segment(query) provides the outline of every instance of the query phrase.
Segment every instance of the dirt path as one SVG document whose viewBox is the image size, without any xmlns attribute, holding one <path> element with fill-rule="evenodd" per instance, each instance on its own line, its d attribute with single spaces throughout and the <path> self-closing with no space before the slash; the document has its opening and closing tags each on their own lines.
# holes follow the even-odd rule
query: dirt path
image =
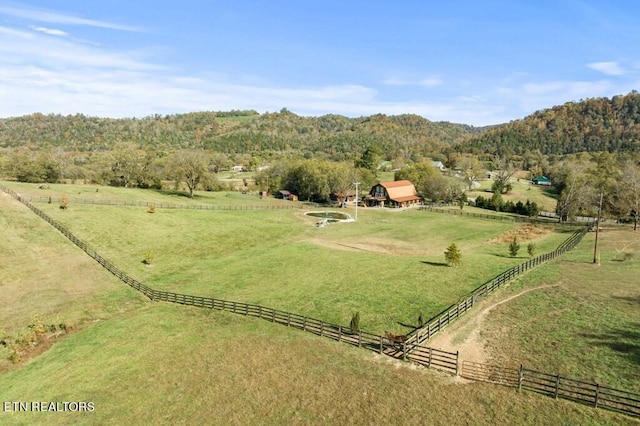
<svg viewBox="0 0 640 426">
<path fill-rule="evenodd" d="M 459 351 L 460 361 L 471 361 L 481 363 L 489 363 L 490 357 L 486 347 L 486 343 L 480 334 L 483 328 L 483 322 L 491 310 L 500 305 L 508 302 L 516 298 L 528 293 L 540 290 L 559 286 L 559 284 L 541 286 L 524 290 L 503 300 L 494 303 L 490 300 L 484 300 L 467 314 L 461 317 L 444 330 L 426 343 L 427 346 L 452 352 Z"/>
</svg>

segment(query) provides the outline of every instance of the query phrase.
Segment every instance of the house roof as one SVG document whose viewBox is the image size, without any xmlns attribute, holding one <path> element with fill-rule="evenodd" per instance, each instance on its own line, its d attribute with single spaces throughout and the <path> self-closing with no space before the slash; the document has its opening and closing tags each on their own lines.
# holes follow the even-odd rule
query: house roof
<svg viewBox="0 0 640 426">
<path fill-rule="evenodd" d="M 398 202 L 402 202 L 419 199 L 420 198 L 418 195 L 414 185 L 408 180 L 399 180 L 401 181 L 385 182 L 380 182 L 379 185 L 383 186 L 387 191 L 389 198 L 394 201 Z"/>
</svg>

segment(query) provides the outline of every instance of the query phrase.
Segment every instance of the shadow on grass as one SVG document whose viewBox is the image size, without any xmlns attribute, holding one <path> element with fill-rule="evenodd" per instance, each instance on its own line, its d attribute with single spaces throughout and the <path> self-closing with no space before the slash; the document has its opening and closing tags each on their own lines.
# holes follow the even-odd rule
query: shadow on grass
<svg viewBox="0 0 640 426">
<path fill-rule="evenodd" d="M 425 261 L 421 261 L 421 263 L 432 266 L 448 267 L 448 264 L 447 264 L 443 262 L 437 262 Z"/>
<path fill-rule="evenodd" d="M 607 347 L 630 358 L 633 363 L 640 366 L 640 323 L 630 324 L 626 328 L 614 330 L 608 333 L 597 334 L 593 333 L 585 333 L 581 335 L 588 339 L 595 345 Z"/>
<path fill-rule="evenodd" d="M 418 329 L 419 327 L 415 325 L 403 323 L 402 322 L 398 322 L 397 324 L 403 327 L 411 329 L 411 331 L 414 331 Z"/>
<path fill-rule="evenodd" d="M 511 256 L 507 254 L 502 254 L 492 253 L 488 253 L 496 257 L 506 258 L 511 259 L 529 259 L 529 257 L 519 256 Z"/>
<path fill-rule="evenodd" d="M 635 303 L 640 304 L 640 294 L 636 296 L 612 296 L 612 298 L 619 300 L 623 300 L 631 303 Z"/>
<path fill-rule="evenodd" d="M 167 196 L 172 196 L 182 198 L 192 199 L 190 195 L 188 191 L 181 190 L 165 189 L 153 189 L 153 191 L 159 194 Z M 196 194 L 194 194 L 194 198 L 193 199 L 196 199 L 200 197 Z"/>
</svg>

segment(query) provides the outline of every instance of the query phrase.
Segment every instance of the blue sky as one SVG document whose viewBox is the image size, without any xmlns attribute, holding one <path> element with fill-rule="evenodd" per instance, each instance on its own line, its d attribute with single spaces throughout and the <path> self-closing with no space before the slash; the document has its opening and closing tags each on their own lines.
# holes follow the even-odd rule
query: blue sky
<svg viewBox="0 0 640 426">
<path fill-rule="evenodd" d="M 526 2 L 513 0 L 385 1 L 370 0 L 170 1 L 159 0 L 53 1 L 0 2 L 0 117 L 18 116 L 35 112 L 110 117 L 141 117 L 199 111 L 254 109 L 259 112 L 278 111 L 284 107 L 297 114 L 307 116 L 338 114 L 354 117 L 382 113 L 393 115 L 413 112 L 433 121 L 448 121 L 479 126 L 503 123 L 561 103 L 596 97 L 610 97 L 640 89 L 640 2 L 580 0 Z"/>
</svg>

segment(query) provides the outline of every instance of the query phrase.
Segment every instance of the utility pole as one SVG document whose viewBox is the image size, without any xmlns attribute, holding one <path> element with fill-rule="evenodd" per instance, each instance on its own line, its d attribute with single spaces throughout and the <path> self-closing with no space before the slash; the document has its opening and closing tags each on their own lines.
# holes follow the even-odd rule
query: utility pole
<svg viewBox="0 0 640 426">
<path fill-rule="evenodd" d="M 603 201 L 603 194 L 601 191 L 596 224 L 596 231 L 594 249 L 594 258 L 593 263 L 598 265 L 599 266 L 600 264 L 598 250 L 598 239 L 600 223 L 602 205 Z"/>
<path fill-rule="evenodd" d="M 355 201 L 355 221 L 357 221 L 358 215 L 358 188 L 359 182 L 357 181 L 355 182 L 354 183 L 356 188 Z"/>
</svg>

